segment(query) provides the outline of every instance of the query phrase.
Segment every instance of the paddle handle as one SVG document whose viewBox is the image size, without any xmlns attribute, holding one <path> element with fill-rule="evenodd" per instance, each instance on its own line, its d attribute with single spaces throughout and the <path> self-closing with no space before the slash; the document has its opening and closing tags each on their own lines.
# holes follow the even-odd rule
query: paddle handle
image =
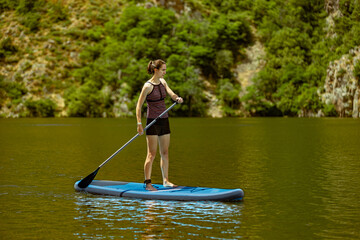
<svg viewBox="0 0 360 240">
<path fill-rule="evenodd" d="M 98 168 L 101 168 L 103 166 L 114 157 L 122 150 L 140 135 L 138 132 L 137 134 L 126 143 L 114 153 L 106 160 L 100 165 L 99 166 Z M 170 110 L 178 103 L 176 102 L 174 102 L 171 106 L 162 113 L 155 119 L 144 128 L 144 132 L 145 131 L 150 127 L 160 118 Z"/>
</svg>

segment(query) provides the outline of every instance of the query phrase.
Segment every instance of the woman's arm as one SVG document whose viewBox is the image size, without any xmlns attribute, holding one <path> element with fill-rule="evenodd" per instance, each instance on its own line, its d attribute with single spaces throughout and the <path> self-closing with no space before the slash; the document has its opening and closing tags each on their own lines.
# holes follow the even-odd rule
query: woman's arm
<svg viewBox="0 0 360 240">
<path fill-rule="evenodd" d="M 137 104 L 136 109 L 137 128 L 138 133 L 141 135 L 143 134 L 143 130 L 141 122 L 141 109 L 145 100 L 147 95 L 149 94 L 151 87 L 151 85 L 146 83 L 145 83 L 140 94 Z"/>
<path fill-rule="evenodd" d="M 160 80 L 165 87 L 168 94 L 169 94 L 173 101 L 177 101 L 178 103 L 182 103 L 183 101 L 183 99 L 174 93 L 168 85 L 166 81 L 163 79 Z"/>
</svg>

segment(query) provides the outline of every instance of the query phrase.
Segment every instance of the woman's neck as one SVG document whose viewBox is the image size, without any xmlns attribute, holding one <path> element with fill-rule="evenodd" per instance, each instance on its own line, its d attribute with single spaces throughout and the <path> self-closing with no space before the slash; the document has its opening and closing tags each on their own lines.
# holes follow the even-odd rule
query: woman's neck
<svg viewBox="0 0 360 240">
<path fill-rule="evenodd" d="M 154 83 L 155 84 L 160 84 L 161 83 L 160 78 L 160 77 L 153 76 L 150 80 L 150 82 Z"/>
</svg>

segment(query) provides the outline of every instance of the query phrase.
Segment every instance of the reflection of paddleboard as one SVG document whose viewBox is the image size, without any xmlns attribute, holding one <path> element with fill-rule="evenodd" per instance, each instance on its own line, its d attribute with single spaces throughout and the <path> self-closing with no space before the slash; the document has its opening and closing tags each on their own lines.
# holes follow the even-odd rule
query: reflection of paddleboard
<svg viewBox="0 0 360 240">
<path fill-rule="evenodd" d="M 243 199 L 244 193 L 242 189 L 227 189 L 195 187 L 189 187 L 181 186 L 170 188 L 166 188 L 161 185 L 153 184 L 154 187 L 158 189 L 158 191 L 146 191 L 143 183 L 122 182 L 114 181 L 94 180 L 88 187 L 82 188 L 78 187 L 79 180 L 74 184 L 75 190 L 88 192 L 93 194 L 110 195 L 124 197 L 147 199 L 168 200 L 198 201 L 239 201 Z"/>
</svg>

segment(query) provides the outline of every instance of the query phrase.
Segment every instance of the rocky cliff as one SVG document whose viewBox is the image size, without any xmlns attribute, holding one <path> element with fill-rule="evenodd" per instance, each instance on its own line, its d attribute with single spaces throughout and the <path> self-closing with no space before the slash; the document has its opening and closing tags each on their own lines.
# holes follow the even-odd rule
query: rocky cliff
<svg viewBox="0 0 360 240">
<path fill-rule="evenodd" d="M 333 104 L 337 112 L 340 117 L 349 117 L 360 118 L 360 85 L 359 81 L 360 75 L 360 46 L 357 46 L 349 51 L 349 53 L 336 60 L 329 63 L 325 83 L 323 89 L 319 89 L 322 93 L 320 95 L 323 102 L 328 105 Z M 325 0 L 325 8 L 328 14 L 327 21 L 327 37 L 332 38 L 337 37 L 335 31 L 335 18 L 341 18 L 343 15 L 339 7 L 339 0 Z"/>
<path fill-rule="evenodd" d="M 324 92 L 321 96 L 324 103 L 330 105 L 328 104 L 333 104 L 340 117 L 349 117 L 360 118 L 360 91 L 359 76 L 357 76 L 356 68 L 360 65 L 360 46 L 350 50 L 349 54 L 343 56 L 338 60 L 330 62 L 329 66 L 327 70 L 327 74 L 324 86 Z"/>
</svg>

